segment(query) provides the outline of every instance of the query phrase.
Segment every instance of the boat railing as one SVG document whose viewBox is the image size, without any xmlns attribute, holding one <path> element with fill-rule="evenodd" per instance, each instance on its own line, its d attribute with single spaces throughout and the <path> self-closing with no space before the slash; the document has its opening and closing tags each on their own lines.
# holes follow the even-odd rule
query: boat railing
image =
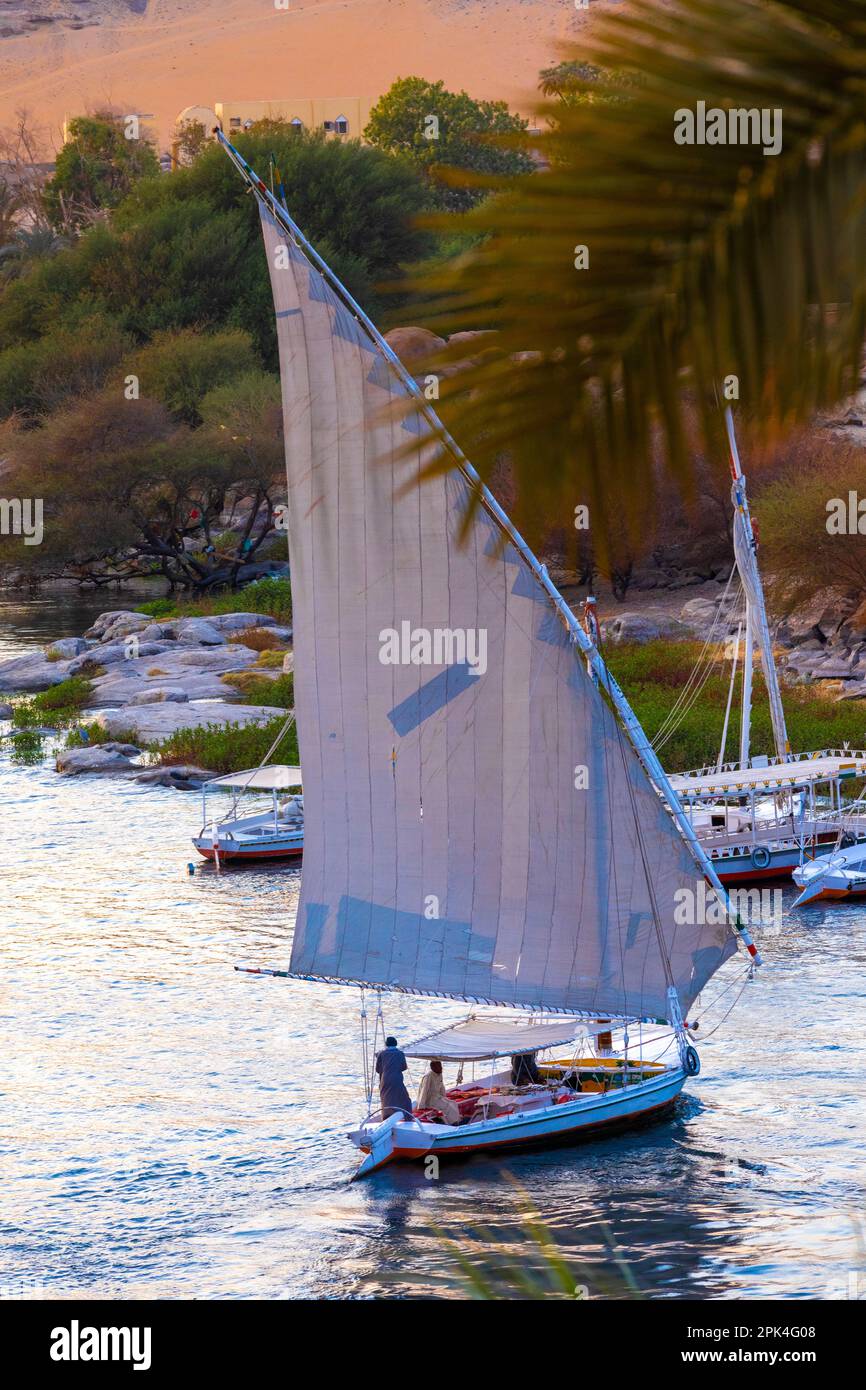
<svg viewBox="0 0 866 1390">
<path fill-rule="evenodd" d="M 866 833 L 866 816 L 832 821 L 829 815 L 820 819 L 797 821 L 771 822 L 757 825 L 746 830 L 726 830 L 722 827 L 716 828 L 700 828 L 699 833 L 702 844 L 713 849 L 731 847 L 737 845 L 778 844 L 795 845 L 812 840 L 829 830 L 835 831 L 840 824 L 844 826 L 850 822 L 850 828 Z"/>
<path fill-rule="evenodd" d="M 366 1128 L 376 1128 L 388 1118 L 392 1118 L 396 1108 L 390 1108 L 391 1112 L 389 1116 L 385 1116 L 381 1107 L 368 1113 L 360 1123 L 357 1129 L 362 1130 Z M 413 1112 L 404 1110 L 400 1112 L 404 1121 L 413 1122 L 420 1128 L 423 1124 Z"/>
</svg>

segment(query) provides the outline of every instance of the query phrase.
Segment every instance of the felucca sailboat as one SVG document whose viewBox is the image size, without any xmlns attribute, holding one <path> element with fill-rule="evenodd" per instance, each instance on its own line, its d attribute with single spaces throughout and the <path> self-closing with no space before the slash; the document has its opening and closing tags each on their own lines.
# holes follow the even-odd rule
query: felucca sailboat
<svg viewBox="0 0 866 1390">
<path fill-rule="evenodd" d="M 429 479 L 421 476 L 441 448 L 432 409 L 388 345 L 239 152 L 217 131 L 217 138 L 257 198 L 276 311 L 283 396 L 293 590 L 296 714 L 306 800 L 302 888 L 288 971 L 254 971 L 370 991 L 381 1000 L 392 992 L 468 1003 L 470 1015 L 403 1048 L 406 1056 L 469 1065 L 477 1074 L 450 1087 L 448 1111 L 376 1113 L 372 1097 L 373 1057 L 365 1056 L 366 1116 L 348 1136 L 363 1154 L 360 1174 L 390 1162 L 576 1138 L 664 1111 L 699 1065 L 686 1017 L 699 991 L 741 944 L 752 962 L 757 953 L 745 929 L 720 911 L 701 921 L 677 909 L 709 879 L 724 909 L 726 896 L 653 750 L 604 662 L 540 564 L 449 436 L 453 470 Z M 535 1053 L 534 1080 L 521 1085 L 499 1059 Z M 467 531 L 461 531 L 471 501 L 479 503 Z"/>
</svg>

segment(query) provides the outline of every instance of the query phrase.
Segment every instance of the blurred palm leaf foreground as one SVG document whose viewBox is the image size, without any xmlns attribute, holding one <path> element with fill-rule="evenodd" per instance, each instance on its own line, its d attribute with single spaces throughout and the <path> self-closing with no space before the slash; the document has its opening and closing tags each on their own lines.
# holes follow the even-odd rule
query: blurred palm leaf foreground
<svg viewBox="0 0 866 1390">
<path fill-rule="evenodd" d="M 769 441 L 855 390 L 862 358 L 866 307 L 866 0 L 634 0 L 626 9 L 600 13 L 541 88 L 555 95 L 538 106 L 540 132 L 529 137 L 540 168 L 506 182 L 484 181 L 496 193 L 458 222 L 473 248 L 456 260 L 435 262 L 416 282 L 420 320 L 442 335 L 491 328 L 489 348 L 466 363 L 466 339 L 448 345 L 429 365 L 442 376 L 440 413 L 486 480 L 494 478 L 503 456 L 509 460 L 514 518 L 532 535 L 587 503 L 596 536 L 640 524 L 661 465 L 671 469 L 688 489 L 695 449 L 721 449 L 721 402 L 736 400 L 754 438 Z M 764 113 L 762 136 L 748 112 Z M 441 218 L 440 225 L 453 232 L 456 219 Z"/>
</svg>

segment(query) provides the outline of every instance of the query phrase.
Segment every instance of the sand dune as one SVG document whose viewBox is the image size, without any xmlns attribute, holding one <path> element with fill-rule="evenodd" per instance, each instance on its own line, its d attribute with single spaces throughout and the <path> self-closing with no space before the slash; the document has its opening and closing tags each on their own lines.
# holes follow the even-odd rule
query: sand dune
<svg viewBox="0 0 866 1390">
<path fill-rule="evenodd" d="M 346 95 L 375 99 L 399 76 L 417 74 L 485 98 L 502 97 L 525 113 L 532 103 L 538 70 L 556 58 L 558 41 L 578 34 L 588 18 L 566 0 L 289 0 L 288 10 L 276 9 L 274 0 L 153 0 L 142 15 L 126 0 L 34 0 L 26 10 L 55 16 L 51 22 L 0 39 L 0 126 L 8 125 L 18 109 L 27 108 L 56 144 L 64 117 L 108 103 L 126 110 L 153 114 L 162 147 L 166 147 L 176 114 L 190 104 L 212 105 L 215 101 Z M 0 29 L 17 2 L 0 0 Z"/>
</svg>

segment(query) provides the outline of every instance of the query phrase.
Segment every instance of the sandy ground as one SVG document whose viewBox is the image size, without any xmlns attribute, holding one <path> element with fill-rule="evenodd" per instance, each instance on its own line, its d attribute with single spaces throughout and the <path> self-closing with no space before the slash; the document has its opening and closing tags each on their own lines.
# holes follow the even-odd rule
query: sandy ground
<svg viewBox="0 0 866 1390">
<path fill-rule="evenodd" d="M 284 0 L 150 0 L 144 13 L 134 13 L 143 0 L 13 0 L 0 0 L 0 128 L 9 125 L 16 112 L 25 107 L 56 147 L 64 117 L 109 104 L 130 111 L 153 114 L 161 149 L 166 149 L 175 118 L 185 106 L 225 100 L 279 99 L 283 97 L 354 96 L 375 100 L 399 76 L 418 75 L 466 90 L 478 98 L 503 98 L 527 115 L 534 99 L 538 71 L 558 58 L 557 43 L 579 34 L 591 11 L 576 11 L 571 0 L 288 0 L 288 10 L 274 8 Z M 47 16 L 51 22 L 26 25 L 25 14 Z"/>
</svg>

